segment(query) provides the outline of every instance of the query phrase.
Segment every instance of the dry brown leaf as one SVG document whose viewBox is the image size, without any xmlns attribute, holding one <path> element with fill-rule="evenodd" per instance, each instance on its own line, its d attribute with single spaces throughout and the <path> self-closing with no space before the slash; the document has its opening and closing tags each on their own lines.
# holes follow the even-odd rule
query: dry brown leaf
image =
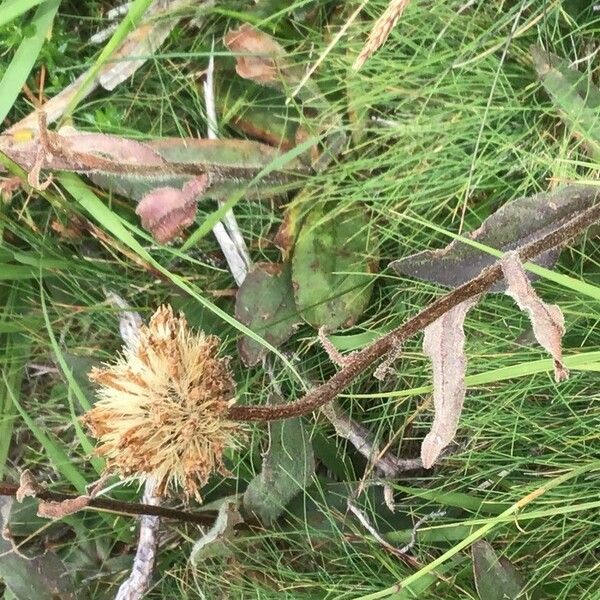
<svg viewBox="0 0 600 600">
<path fill-rule="evenodd" d="M 467 358 L 464 348 L 465 338 L 463 326 L 466 315 L 470 308 L 477 303 L 479 296 L 465 300 L 453 308 L 424 329 L 423 350 L 431 360 L 433 368 L 433 398 L 435 414 L 431 429 L 423 441 L 421 448 L 421 456 L 424 468 L 429 468 L 434 464 L 444 448 L 452 442 L 456 433 L 466 391 L 465 380 Z"/>
<path fill-rule="evenodd" d="M 236 53 L 236 72 L 240 77 L 279 88 L 284 80 L 288 86 L 300 80 L 302 73 L 300 68 L 290 63 L 285 49 L 269 35 L 246 23 L 234 31 L 228 31 L 222 41 L 231 51 Z"/>
<path fill-rule="evenodd" d="M 539 297 L 532 286 L 523 268 L 521 261 L 517 252 L 507 252 L 500 262 L 507 285 L 506 294 L 513 298 L 521 310 L 527 312 L 531 321 L 535 337 L 542 347 L 546 349 L 552 356 L 554 360 L 554 376 L 557 383 L 568 378 L 569 373 L 563 362 L 561 341 L 565 330 L 564 325 L 564 317 L 561 310 L 558 306 L 544 303 Z"/>
<path fill-rule="evenodd" d="M 37 514 L 40 517 L 54 519 L 59 519 L 77 512 L 88 506 L 91 498 L 87 495 L 82 495 L 75 498 L 68 499 L 61 501 L 41 501 L 38 507 Z"/>
<path fill-rule="evenodd" d="M 136 214 L 140 217 L 143 227 L 151 232 L 158 242 L 165 243 L 177 237 L 183 230 L 194 222 L 198 197 L 208 188 L 209 180 L 207 174 L 188 181 L 181 190 L 170 186 L 157 188 L 150 192 L 141 200 L 136 209 Z"/>
<path fill-rule="evenodd" d="M 18 502 L 23 502 L 24 498 L 29 497 L 35 497 L 38 492 L 40 491 L 41 487 L 31 472 L 27 469 L 21 473 L 19 483 L 19 488 L 17 489 L 15 497 Z"/>
<path fill-rule="evenodd" d="M 175 0 L 169 3 L 162 0 L 156 0 L 150 7 L 146 13 L 149 20 L 142 23 L 136 28 L 132 30 L 112 56 L 109 62 L 103 65 L 93 83 L 86 89 L 84 97 L 90 95 L 99 85 L 110 91 L 131 76 L 158 50 L 176 24 L 181 20 L 182 16 L 167 18 L 160 18 L 168 12 L 174 12 L 192 4 L 196 0 Z M 61 117 L 73 98 L 79 91 L 81 85 L 87 78 L 89 71 L 86 71 L 73 82 L 39 108 L 48 114 L 48 123 L 52 123 Z M 38 130 L 37 109 L 8 129 L 9 133 L 29 129 L 34 131 Z"/>
<path fill-rule="evenodd" d="M 227 32 L 224 37 L 224 43 L 229 50 L 239 54 L 236 58 L 236 71 L 240 77 L 264 84 L 268 84 L 278 81 L 279 70 L 288 66 L 281 63 L 285 61 L 286 53 L 283 47 L 270 36 L 248 24 L 244 24 L 239 29 Z"/>
</svg>

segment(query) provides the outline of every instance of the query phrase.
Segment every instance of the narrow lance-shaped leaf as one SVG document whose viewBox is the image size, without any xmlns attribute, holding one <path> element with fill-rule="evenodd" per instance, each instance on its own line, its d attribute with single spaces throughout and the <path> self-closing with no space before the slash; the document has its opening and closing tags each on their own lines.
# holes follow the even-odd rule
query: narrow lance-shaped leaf
<svg viewBox="0 0 600 600">
<path fill-rule="evenodd" d="M 467 312 L 478 300 L 478 296 L 467 300 L 456 306 L 424 329 L 423 350 L 431 360 L 433 369 L 433 399 L 435 414 L 431 429 L 422 443 L 421 456 L 424 468 L 429 468 L 434 464 L 444 448 L 452 442 L 456 433 L 466 391 L 465 381 L 467 358 L 464 347 L 465 341 L 463 326 Z"/>
<path fill-rule="evenodd" d="M 510 561 L 503 557 L 499 558 L 490 544 L 484 540 L 477 540 L 472 547 L 473 572 L 477 591 L 480 600 L 512 600 L 518 598 L 523 588 L 523 583 L 520 575 Z"/>
<path fill-rule="evenodd" d="M 554 360 L 554 375 L 557 383 L 568 378 L 569 373 L 563 362 L 561 341 L 565 330 L 564 325 L 564 317 L 561 310 L 558 306 L 544 303 L 537 294 L 528 279 L 518 255 L 516 252 L 510 252 L 503 257 L 501 264 L 507 287 L 506 294 L 513 298 L 521 310 L 527 312 L 531 321 L 534 334 L 537 340 L 552 356 Z"/>
<path fill-rule="evenodd" d="M 501 251 L 509 251 L 536 240 L 555 230 L 582 211 L 594 205 L 600 196 L 600 188 L 595 186 L 571 185 L 516 200 L 503 206 L 484 221 L 479 228 L 465 235 L 465 237 Z M 461 241 L 457 240 L 440 250 L 426 250 L 392 262 L 390 266 L 398 273 L 453 288 L 467 282 L 496 261 L 496 257 Z M 539 255 L 533 262 L 549 268 L 554 264 L 560 252 L 559 248 Z M 503 282 L 492 287 L 491 291 L 502 291 L 505 286 Z"/>
</svg>

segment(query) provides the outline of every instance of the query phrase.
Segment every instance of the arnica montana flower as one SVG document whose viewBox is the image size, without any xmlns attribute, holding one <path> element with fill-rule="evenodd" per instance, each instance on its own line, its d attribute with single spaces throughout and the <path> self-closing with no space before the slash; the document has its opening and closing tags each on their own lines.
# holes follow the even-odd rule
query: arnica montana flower
<svg viewBox="0 0 600 600">
<path fill-rule="evenodd" d="M 156 483 L 159 496 L 182 490 L 187 497 L 193 496 L 200 500 L 199 490 L 214 471 L 229 475 L 222 461 L 225 449 L 236 447 L 244 434 L 239 423 L 227 419 L 227 411 L 234 401 L 235 384 L 226 358 L 218 358 L 219 341 L 217 337 L 191 332 L 183 315 L 175 317 L 171 308 L 163 306 L 156 311 L 148 325 L 140 326 L 138 342 L 134 347 L 126 347 L 115 363 L 91 370 L 90 379 L 98 385 L 98 401 L 83 419 L 93 435 L 100 441 L 96 452 L 107 459 L 107 470 L 125 476 L 134 476 L 144 481 L 152 478 Z"/>
</svg>

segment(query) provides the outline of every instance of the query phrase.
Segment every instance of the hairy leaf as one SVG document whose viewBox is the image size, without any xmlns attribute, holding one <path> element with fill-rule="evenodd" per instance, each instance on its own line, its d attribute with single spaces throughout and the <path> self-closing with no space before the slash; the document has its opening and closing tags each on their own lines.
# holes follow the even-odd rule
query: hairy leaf
<svg viewBox="0 0 600 600">
<path fill-rule="evenodd" d="M 568 61 L 562 59 L 538 46 L 532 46 L 531 53 L 534 65 L 541 82 L 557 107 L 568 126 L 579 136 L 583 139 L 592 156 L 600 158 L 600 91 L 592 82 L 590 76 L 570 67 Z"/>
<path fill-rule="evenodd" d="M 465 236 L 480 243 L 505 252 L 538 239 L 551 232 L 596 202 L 600 195 L 600 188 L 580 185 L 572 185 L 558 188 L 552 191 L 521 198 L 503 206 L 485 220 L 479 228 Z M 486 267 L 498 260 L 493 256 L 457 239 L 442 250 L 427 250 L 392 262 L 390 266 L 399 274 L 406 275 L 452 288 L 460 285 L 476 276 Z M 548 267 L 552 266 L 558 257 L 560 250 L 556 249 L 542 254 L 532 262 Z M 502 282 L 492 287 L 491 291 L 502 291 L 505 287 Z"/>
<path fill-rule="evenodd" d="M 236 298 L 235 314 L 237 319 L 276 347 L 289 338 L 301 320 L 295 306 L 291 278 L 291 267 L 286 264 L 258 263 L 246 277 L 239 289 Z M 247 336 L 243 336 L 238 343 L 238 349 L 243 362 L 249 366 L 256 365 L 269 351 L 262 345 Z"/>
<path fill-rule="evenodd" d="M 520 575 L 512 564 L 504 557 L 499 559 L 491 545 L 484 540 L 478 540 L 472 546 L 473 571 L 477 592 L 481 600 L 510 600 L 518 598 L 523 586 Z"/>
<path fill-rule="evenodd" d="M 467 312 L 478 300 L 478 296 L 467 300 L 456 306 L 425 328 L 424 332 L 423 347 L 424 352 L 431 360 L 433 368 L 433 399 L 435 414 L 431 429 L 422 443 L 421 456 L 424 468 L 430 468 L 435 463 L 441 452 L 453 440 L 457 430 L 466 390 L 465 381 L 467 358 L 464 348 L 465 340 L 463 325 Z"/>
<path fill-rule="evenodd" d="M 368 304 L 372 290 L 372 273 L 376 270 L 377 258 L 374 252 L 374 243 L 368 228 L 369 218 L 365 210 L 351 209 L 340 214 L 329 215 L 324 205 L 318 205 L 309 212 L 300 231 L 295 247 L 292 264 L 292 277 L 296 303 L 303 318 L 315 328 L 326 327 L 328 331 L 353 326 Z"/>
<path fill-rule="evenodd" d="M 269 424 L 269 448 L 264 456 L 261 473 L 252 480 L 245 491 L 243 499 L 244 508 L 255 515 L 266 525 L 272 524 L 283 512 L 288 502 L 310 484 L 315 468 L 314 454 L 308 432 L 300 418 L 294 418 Z"/>
<path fill-rule="evenodd" d="M 15 597 L 21 600 L 54 600 L 58 598 L 65 600 L 75 600 L 75 594 L 73 582 L 63 563 L 56 554 L 48 550 L 44 554 L 31 558 L 21 554 L 15 546 L 6 525 L 13 500 L 7 497 L 0 497 L 0 528 L 2 532 L 0 536 L 0 578 Z"/>
<path fill-rule="evenodd" d="M 505 255 L 501 262 L 502 269 L 507 286 L 506 294 L 513 298 L 521 310 L 527 312 L 531 321 L 534 334 L 538 342 L 552 355 L 554 362 L 554 375 L 557 383 L 568 378 L 569 373 L 563 362 L 561 341 L 565 330 L 564 325 L 564 317 L 560 308 L 556 305 L 550 305 L 543 302 L 532 287 L 529 281 L 518 256 L 514 251 Z"/>
</svg>

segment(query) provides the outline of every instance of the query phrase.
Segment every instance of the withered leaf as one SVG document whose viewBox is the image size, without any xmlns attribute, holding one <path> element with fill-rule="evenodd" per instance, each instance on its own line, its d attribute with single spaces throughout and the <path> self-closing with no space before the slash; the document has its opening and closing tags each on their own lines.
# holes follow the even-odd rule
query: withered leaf
<svg viewBox="0 0 600 600">
<path fill-rule="evenodd" d="M 209 558 L 217 556 L 222 556 L 228 554 L 227 542 L 235 536 L 235 527 L 244 521 L 239 511 L 238 503 L 237 499 L 227 498 L 223 502 L 219 508 L 217 517 L 212 527 L 207 531 L 195 542 L 190 555 L 190 561 L 193 566 L 199 566 L 200 562 Z"/>
<path fill-rule="evenodd" d="M 479 228 L 464 236 L 498 250 L 509 251 L 540 238 L 554 230 L 596 202 L 600 197 L 600 188 L 594 186 L 576 185 L 569 185 L 531 196 L 521 198 L 503 206 L 485 220 Z M 483 269 L 496 261 L 495 257 L 456 239 L 444 249 L 423 251 L 393 262 L 389 265 L 399 274 L 406 275 L 452 288 L 460 285 L 478 275 Z M 537 257 L 533 262 L 550 268 L 557 259 L 561 249 L 554 249 Z M 502 282 L 492 287 L 491 291 L 501 291 L 506 287 Z"/>
<path fill-rule="evenodd" d="M 506 294 L 513 298 L 521 310 L 527 312 L 531 321 L 534 334 L 538 342 L 552 355 L 554 362 L 554 375 L 557 383 L 568 378 L 569 373 L 563 362 L 561 341 L 565 330 L 564 325 L 564 317 L 561 310 L 558 306 L 544 303 L 535 291 L 528 279 L 517 252 L 509 252 L 500 260 L 505 280 L 507 285 Z"/>
<path fill-rule="evenodd" d="M 187 6 L 193 4 L 196 0 L 176 0 L 167 3 L 160 1 L 154 2 L 146 12 L 144 22 L 130 32 L 113 54 L 110 61 L 103 65 L 91 84 L 84 91 L 83 98 L 89 95 L 100 85 L 106 89 L 111 90 L 135 73 L 152 55 L 160 47 L 176 24 L 183 18 L 183 12 L 179 16 L 169 17 Z M 72 83 L 45 103 L 41 108 L 47 115 L 49 124 L 60 118 L 74 97 L 79 93 L 82 83 L 88 79 L 89 70 L 81 75 Z M 38 126 L 37 109 L 9 129 L 10 133 L 26 129 L 36 130 Z"/>
<path fill-rule="evenodd" d="M 87 507 L 90 502 L 90 496 L 86 495 L 82 495 L 75 498 L 68 499 L 61 501 L 41 501 L 38 507 L 37 515 L 44 518 L 59 519 L 77 512 Z"/>
<path fill-rule="evenodd" d="M 136 209 L 136 213 L 140 216 L 143 227 L 150 231 L 158 242 L 165 243 L 177 237 L 183 230 L 194 222 L 198 200 L 209 186 L 209 179 L 207 175 L 203 175 L 186 182 L 181 189 L 170 187 L 159 187 L 150 192 L 141 200 Z"/>
<path fill-rule="evenodd" d="M 456 433 L 466 391 L 465 379 L 467 358 L 464 348 L 465 338 L 463 327 L 466 315 L 470 308 L 478 302 L 478 296 L 464 301 L 451 309 L 424 329 L 423 350 L 431 360 L 433 369 L 433 400 L 435 413 L 431 429 L 423 441 L 421 448 L 421 456 L 424 468 L 433 466 L 443 449 L 452 442 Z"/>
<path fill-rule="evenodd" d="M 20 474 L 19 487 L 16 492 L 15 497 L 20 504 L 26 497 L 35 497 L 38 492 L 40 491 L 41 487 L 31 472 L 27 469 Z"/>
<path fill-rule="evenodd" d="M 224 35 L 224 44 L 228 49 L 236 54 L 236 71 L 240 77 L 281 90 L 284 84 L 291 86 L 300 81 L 303 74 L 301 67 L 294 65 L 289 61 L 287 53 L 284 48 L 269 35 L 248 24 L 244 24 L 237 30 L 231 30 Z"/>
</svg>

